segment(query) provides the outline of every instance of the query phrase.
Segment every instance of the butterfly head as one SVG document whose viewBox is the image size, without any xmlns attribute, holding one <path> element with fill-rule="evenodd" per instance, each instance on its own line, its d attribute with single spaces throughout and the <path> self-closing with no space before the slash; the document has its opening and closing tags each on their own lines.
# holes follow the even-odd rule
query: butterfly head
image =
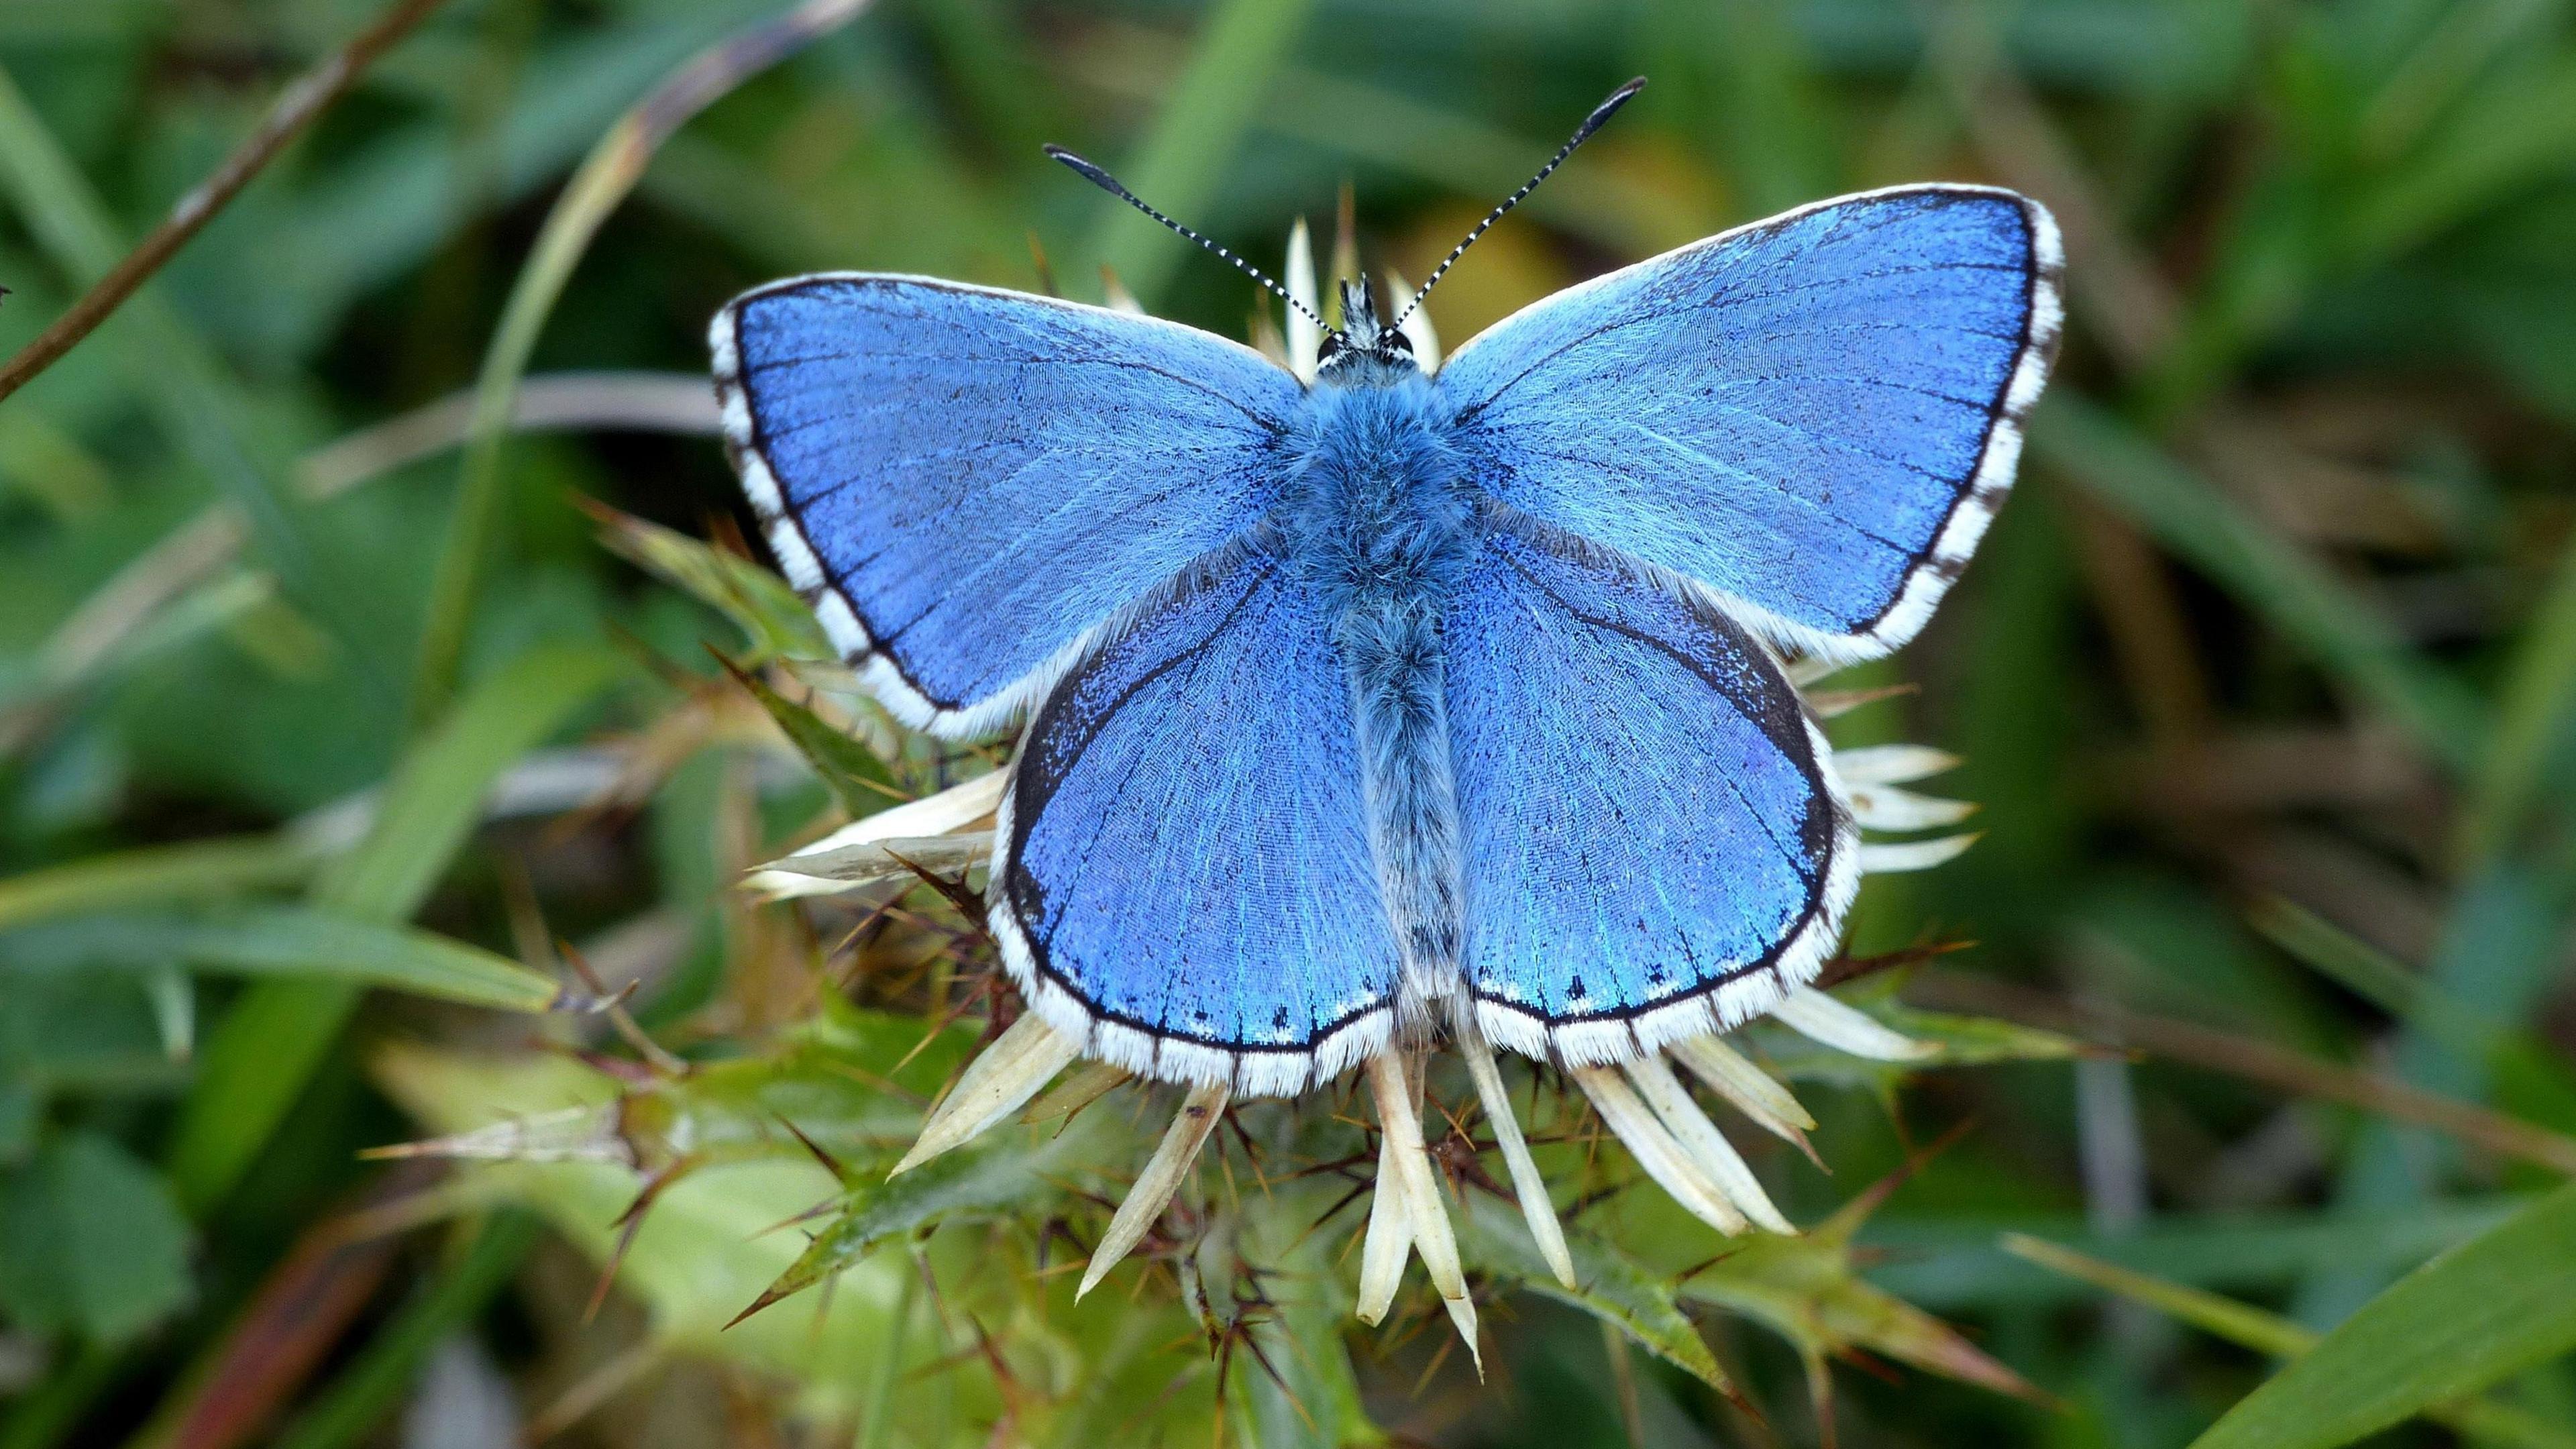
<svg viewBox="0 0 2576 1449">
<path fill-rule="evenodd" d="M 1353 377 L 1356 373 L 1380 369 L 1411 372 L 1416 366 L 1411 342 L 1403 332 L 1379 319 L 1372 293 L 1364 277 L 1341 282 L 1342 326 L 1325 334 L 1320 354 L 1320 375 L 1341 378 Z"/>
</svg>

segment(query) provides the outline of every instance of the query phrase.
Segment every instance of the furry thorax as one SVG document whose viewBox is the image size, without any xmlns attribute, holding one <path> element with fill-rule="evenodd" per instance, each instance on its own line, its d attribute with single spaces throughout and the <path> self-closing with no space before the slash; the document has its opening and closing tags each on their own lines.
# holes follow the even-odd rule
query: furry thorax
<svg viewBox="0 0 2576 1449">
<path fill-rule="evenodd" d="M 1441 617 L 1472 556 L 1474 508 L 1438 393 L 1410 362 L 1354 359 L 1320 379 L 1291 437 L 1286 492 L 1279 518 L 1281 552 L 1322 601 L 1351 681 L 1374 863 L 1405 968 L 1400 1013 L 1408 1022 L 1424 1023 L 1459 991 L 1462 944 L 1461 845 L 1446 716 Z"/>
</svg>

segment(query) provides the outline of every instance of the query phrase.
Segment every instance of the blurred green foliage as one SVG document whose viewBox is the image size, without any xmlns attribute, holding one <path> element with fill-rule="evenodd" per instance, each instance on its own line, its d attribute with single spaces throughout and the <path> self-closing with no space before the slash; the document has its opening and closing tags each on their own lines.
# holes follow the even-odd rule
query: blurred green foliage
<svg viewBox="0 0 2576 1449">
<path fill-rule="evenodd" d="M 2576 1123 L 2576 9 L 2562 0 L 1216 0 L 885 0 L 643 145 L 617 121 L 694 53 L 783 13 L 778 0 L 451 0 L 97 333 L 0 411 L 0 1446 L 429 1443 L 491 1380 L 532 1435 L 604 1443 L 1821 1444 L 1876 1445 L 2185 1446 L 2324 1445 L 2417 1415 L 2390 1442 L 2576 1443 L 2567 1140 Z M 1077 1308 L 1068 1277 L 1170 1106 L 1133 1088 L 883 1189 L 877 1181 L 990 1016 L 989 953 L 955 900 L 919 887 L 880 910 L 754 905 L 737 876 L 846 816 L 983 771 L 999 752 L 937 750 L 858 703 L 760 570 L 698 386 L 705 319 L 739 287 L 806 268 L 896 269 L 1099 298 L 1106 267 L 1153 311 L 1242 336 L 1261 301 L 1243 281 L 1042 160 L 1044 139 L 1102 157 L 1155 203 L 1259 259 L 1348 188 L 1363 262 L 1417 278 L 1614 83 L 1645 71 L 1646 94 L 1447 280 L 1428 310 L 1450 344 L 1559 285 L 1827 193 L 1930 177 L 2007 183 L 2055 207 L 2070 241 L 2072 335 L 2010 507 L 1925 640 L 1828 687 L 1916 686 L 1836 719 L 1839 744 L 1924 739 L 1955 752 L 1987 837 L 1954 865 L 1871 881 L 1852 950 L 1973 942 L 1851 992 L 1958 1065 L 1865 1069 L 1764 1030 L 1751 1046 L 1800 1085 L 1830 1178 L 1770 1139 L 1738 1139 L 1806 1238 L 1721 1246 L 1636 1177 L 1553 1082 L 1517 1075 L 1586 1270 L 1581 1294 L 1552 1287 L 1505 1201 L 1464 1182 L 1461 1236 L 1489 1310 L 1480 1388 L 1419 1288 L 1382 1333 L 1349 1322 L 1364 1143 L 1348 1096 L 1246 1112 L 1138 1262 Z M 0 22 L 0 351 L 31 340 L 375 8 L 358 0 L 7 0 Z M 358 1153 L 443 1133 L 482 1168 Z M 2079 1057 L 2039 1026 L 2142 1048 Z M 727 1330 L 764 1288 L 818 1285 Z M 629 986 L 636 1032 L 596 1007 Z"/>
</svg>

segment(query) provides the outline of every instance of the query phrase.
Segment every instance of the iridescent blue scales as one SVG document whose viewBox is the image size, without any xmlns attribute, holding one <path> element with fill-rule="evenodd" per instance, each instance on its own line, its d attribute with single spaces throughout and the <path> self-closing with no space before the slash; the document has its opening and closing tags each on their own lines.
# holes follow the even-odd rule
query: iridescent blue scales
<svg viewBox="0 0 2576 1449">
<path fill-rule="evenodd" d="M 1901 761 L 1833 755 L 1783 658 L 1833 665 L 1888 652 L 1920 631 L 2005 493 L 2059 329 L 2057 236 L 2044 210 L 2010 192 L 1945 184 L 1833 200 L 1694 244 L 1550 298 L 1499 324 L 1429 374 L 1358 293 L 1311 380 L 1227 340 L 1142 316 L 924 279 L 860 274 L 803 277 L 750 292 L 718 316 L 712 337 L 728 441 L 779 560 L 869 688 L 906 723 L 957 736 L 1028 722 L 995 816 L 988 903 L 1004 963 L 1037 1024 L 952 1092 L 925 1150 L 996 1120 L 1077 1055 L 1189 1087 L 1202 1118 L 1232 1097 L 1291 1095 L 1366 1063 L 1384 1115 L 1406 1115 L 1405 1054 L 1446 1035 L 1491 1077 L 1488 1043 L 1569 1068 L 1659 1179 L 1741 1225 L 1742 1184 L 1679 1112 L 1667 1055 L 1717 1085 L 1713 1034 L 1764 1011 L 1849 1042 L 1868 1038 L 1808 984 L 1829 956 L 1864 863 L 1861 824 L 1955 818 L 1903 791 Z M 1420 1207 L 1405 1238 L 1444 1274 Z M 1185 1120 L 1157 1159 L 1196 1150 Z"/>
</svg>

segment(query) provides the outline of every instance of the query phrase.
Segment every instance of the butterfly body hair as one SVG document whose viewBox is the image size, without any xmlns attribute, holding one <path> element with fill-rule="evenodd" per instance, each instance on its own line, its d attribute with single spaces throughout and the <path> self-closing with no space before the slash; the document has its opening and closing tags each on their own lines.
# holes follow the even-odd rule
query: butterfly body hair
<svg viewBox="0 0 2576 1449">
<path fill-rule="evenodd" d="M 1418 1023 L 1457 990 L 1462 943 L 1461 840 L 1446 712 L 1441 633 L 1447 602 L 1473 560 L 1475 507 L 1444 402 L 1408 357 L 1354 356 L 1328 371 L 1309 394 L 1290 436 L 1286 486 L 1276 520 L 1285 559 L 1316 593 L 1349 676 L 1371 841 L 1381 892 L 1404 964 L 1403 1014 Z"/>
</svg>

